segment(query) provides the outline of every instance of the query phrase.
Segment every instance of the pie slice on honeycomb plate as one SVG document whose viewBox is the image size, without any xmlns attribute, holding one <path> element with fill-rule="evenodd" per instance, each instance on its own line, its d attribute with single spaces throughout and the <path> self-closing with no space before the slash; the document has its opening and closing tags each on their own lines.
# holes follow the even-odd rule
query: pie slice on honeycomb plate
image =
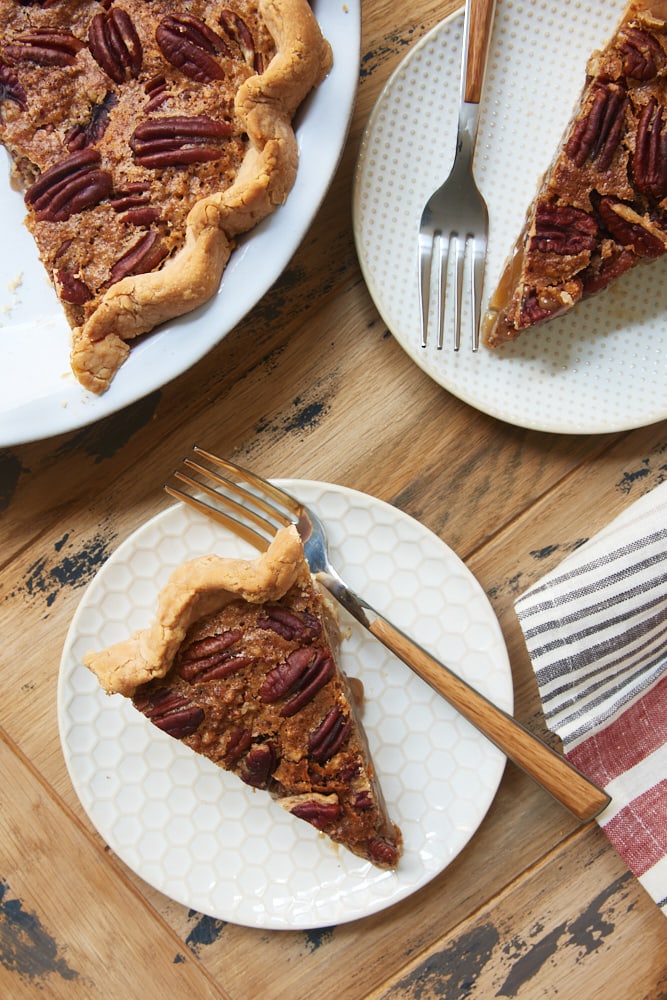
<svg viewBox="0 0 667 1000">
<path fill-rule="evenodd" d="M 339 844 L 378 867 L 395 869 L 402 853 L 402 832 L 389 818 L 360 717 L 364 699 L 358 682 L 352 683 L 338 665 L 339 630 L 331 601 L 312 578 L 295 527 L 280 530 L 266 552 L 254 560 L 205 555 L 178 566 L 160 593 L 153 624 L 125 640 L 85 656 L 84 663 L 94 673 L 107 693 L 124 695 L 157 727 L 256 789 L 263 789 L 292 815 L 307 822 Z"/>
</svg>

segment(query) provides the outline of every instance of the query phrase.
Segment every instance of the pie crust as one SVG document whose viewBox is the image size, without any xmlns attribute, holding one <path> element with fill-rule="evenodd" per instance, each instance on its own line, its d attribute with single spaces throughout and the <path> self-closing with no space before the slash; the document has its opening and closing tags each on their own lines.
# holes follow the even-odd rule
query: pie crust
<svg viewBox="0 0 667 1000">
<path fill-rule="evenodd" d="M 667 0 L 631 0 L 607 46 L 591 56 L 581 97 L 556 155 L 527 214 L 524 226 L 506 263 L 483 323 L 483 340 L 493 349 L 518 337 L 521 333 L 567 312 L 581 300 L 597 294 L 631 268 L 664 255 L 667 242 Z"/>
<path fill-rule="evenodd" d="M 90 653 L 83 660 L 109 694 L 123 694 L 158 727 L 255 788 L 266 789 L 281 806 L 358 855 L 383 868 L 396 868 L 403 848 L 400 831 L 389 818 L 361 721 L 360 684 L 349 680 L 336 662 L 340 636 L 333 608 L 311 575 L 295 527 L 281 529 L 265 554 L 252 561 L 207 555 L 181 565 L 160 592 L 155 620 L 148 628 L 102 651 Z"/>
<path fill-rule="evenodd" d="M 72 328 L 71 368 L 85 389 L 103 393 L 130 352 L 130 342 L 163 322 L 199 307 L 215 293 L 237 237 L 255 226 L 286 199 L 298 170 L 298 150 L 292 122 L 299 105 L 327 74 L 333 58 L 307 0 L 230 0 L 227 4 L 190 0 L 186 8 L 176 0 L 41 0 L 0 0 L 0 139 L 12 157 L 13 181 L 25 191 L 28 226 Z"/>
</svg>

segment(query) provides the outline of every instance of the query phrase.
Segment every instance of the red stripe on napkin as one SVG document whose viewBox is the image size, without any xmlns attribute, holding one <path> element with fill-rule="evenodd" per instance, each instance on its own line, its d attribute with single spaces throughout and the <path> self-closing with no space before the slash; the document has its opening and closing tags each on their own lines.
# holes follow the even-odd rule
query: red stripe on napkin
<svg viewBox="0 0 667 1000">
<path fill-rule="evenodd" d="M 622 810 L 602 828 L 617 851 L 625 860 L 631 870 L 639 877 L 643 874 L 667 854 L 667 780 L 662 780 Z"/>
<path fill-rule="evenodd" d="M 581 771 L 598 784 L 605 785 L 643 760 L 667 741 L 667 675 L 607 727 L 568 751 L 567 756 Z"/>
<path fill-rule="evenodd" d="M 667 917 L 667 481 L 663 482 L 624 510 L 612 523 L 577 549 L 559 565 L 515 600 L 515 607 L 540 690 L 547 726 L 562 739 L 564 753 L 579 769 L 611 794 L 611 803 L 596 819 L 614 847 Z"/>
</svg>

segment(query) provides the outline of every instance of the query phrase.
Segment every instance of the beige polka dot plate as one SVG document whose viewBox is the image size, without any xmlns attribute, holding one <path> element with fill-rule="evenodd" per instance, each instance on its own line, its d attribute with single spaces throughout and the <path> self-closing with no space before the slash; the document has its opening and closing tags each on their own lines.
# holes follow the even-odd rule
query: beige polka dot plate
<svg viewBox="0 0 667 1000">
<path fill-rule="evenodd" d="M 454 155 L 459 88 L 459 69 L 463 19 L 459 13 L 442 22 L 415 45 L 390 78 L 378 100 L 363 137 L 355 176 L 354 207 L 355 238 L 362 270 L 371 295 L 385 323 L 409 356 L 436 382 L 477 409 L 518 426 L 561 433 L 603 433 L 643 426 L 667 417 L 667 262 L 664 258 L 628 274 L 601 295 L 578 305 L 574 311 L 495 353 L 483 348 L 475 355 L 464 345 L 458 355 L 446 344 L 442 351 L 420 345 L 417 269 L 417 230 L 424 201 L 448 174 Z M 602 4 L 594 0 L 498 0 L 479 128 L 474 174 L 489 207 L 491 221 L 484 302 L 492 291 L 542 174 L 549 164 L 583 85 L 587 59 L 611 34 L 624 6 L 623 0 Z"/>
<path fill-rule="evenodd" d="M 155 728 L 120 695 L 108 697 L 80 659 L 88 650 L 104 646 L 149 623 L 159 590 L 172 570 L 187 558 L 210 552 L 247 557 L 255 554 L 249 545 L 185 506 L 177 504 L 150 520 L 118 548 L 88 587 L 70 627 L 60 666 L 58 708 L 61 743 L 73 786 L 92 823 L 117 855 L 148 883 L 182 904 L 214 917 L 250 926 L 278 929 L 313 928 L 349 921 L 377 912 L 418 890 L 446 867 L 474 835 L 495 796 L 506 758 L 402 663 L 350 618 L 350 635 L 343 642 L 340 659 L 346 672 L 363 680 L 365 694 L 364 723 L 390 812 L 404 833 L 404 855 L 396 872 L 380 870 L 331 842 L 231 775 Z M 280 481 L 280 485 L 313 507 L 327 524 L 332 558 L 356 590 L 505 710 L 513 711 L 512 675 L 501 631 L 486 594 L 463 563 L 438 537 L 392 506 L 352 490 L 316 482 Z"/>
</svg>

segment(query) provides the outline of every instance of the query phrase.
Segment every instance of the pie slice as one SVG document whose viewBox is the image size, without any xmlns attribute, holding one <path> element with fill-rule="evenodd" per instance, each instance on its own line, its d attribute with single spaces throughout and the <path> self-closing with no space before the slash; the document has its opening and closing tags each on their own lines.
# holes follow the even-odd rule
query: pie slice
<svg viewBox="0 0 667 1000">
<path fill-rule="evenodd" d="M 554 161 L 543 180 L 490 302 L 483 326 L 484 343 L 492 349 L 518 337 L 521 333 L 568 311 L 581 300 L 599 292 L 632 267 L 661 258 L 667 246 L 667 0 L 631 0 L 606 48 L 593 54 L 587 66 L 587 77 L 580 101 Z"/>
<path fill-rule="evenodd" d="M 72 368 L 82 385 L 96 393 L 104 392 L 130 351 L 129 342 L 164 321 L 199 307 L 215 293 L 238 235 L 251 229 L 285 200 L 297 174 L 298 152 L 292 122 L 300 103 L 330 70 L 331 51 L 306 0 L 166 0 L 0 0 L 0 139 L 12 158 L 13 182 L 24 190 L 28 225 L 73 331 Z"/>
<path fill-rule="evenodd" d="M 395 868 L 401 855 L 402 835 L 390 819 L 371 759 L 354 688 L 336 662 L 339 634 L 333 610 L 310 574 L 295 527 L 280 530 L 266 553 L 252 561 L 207 555 L 178 567 L 159 596 L 156 619 L 149 628 L 101 652 L 88 654 L 83 660 L 107 692 L 125 695 L 154 725 L 255 788 L 267 790 L 280 805 L 354 853 L 383 868 Z"/>
</svg>

